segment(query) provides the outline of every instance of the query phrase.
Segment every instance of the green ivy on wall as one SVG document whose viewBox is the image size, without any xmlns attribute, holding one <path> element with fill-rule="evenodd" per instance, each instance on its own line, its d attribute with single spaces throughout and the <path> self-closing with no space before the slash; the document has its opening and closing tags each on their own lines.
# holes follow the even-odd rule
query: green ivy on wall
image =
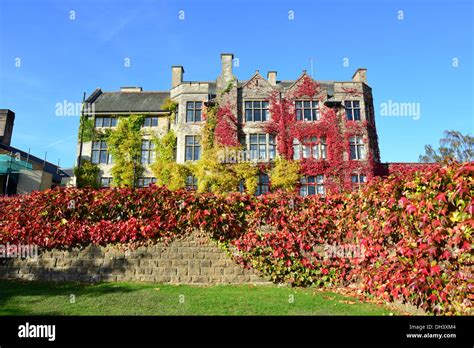
<svg viewBox="0 0 474 348">
<path fill-rule="evenodd" d="M 164 185 L 173 190 L 184 188 L 186 185 L 186 177 L 192 173 L 186 165 L 175 163 L 175 151 L 177 139 L 173 130 L 169 130 L 164 136 L 160 138 L 156 136 L 152 137 L 155 144 L 156 160 L 151 166 L 154 175 L 157 179 L 157 185 Z"/>
<path fill-rule="evenodd" d="M 93 117 L 81 116 L 81 121 L 79 129 L 79 139 L 81 139 L 81 133 L 82 135 L 82 141 L 84 142 L 95 141 L 97 137 L 97 132 L 94 126 L 94 121 Z"/>
<path fill-rule="evenodd" d="M 178 104 L 174 101 L 171 100 L 171 98 L 167 97 L 161 107 L 162 109 L 167 111 L 170 112 L 170 121 L 172 124 L 175 120 L 178 107 Z"/>
<path fill-rule="evenodd" d="M 143 174 L 144 168 L 140 161 L 141 155 L 142 134 L 141 129 L 144 119 L 144 115 L 131 115 L 127 117 L 120 117 L 116 128 L 108 132 L 106 138 L 108 149 L 112 156 L 114 165 L 112 169 L 113 185 L 119 187 L 134 187 L 137 179 Z"/>
</svg>

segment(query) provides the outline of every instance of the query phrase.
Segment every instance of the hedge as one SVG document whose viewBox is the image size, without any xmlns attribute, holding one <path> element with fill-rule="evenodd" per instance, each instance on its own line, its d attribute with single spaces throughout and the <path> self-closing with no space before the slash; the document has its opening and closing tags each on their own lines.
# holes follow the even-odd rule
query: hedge
<svg viewBox="0 0 474 348">
<path fill-rule="evenodd" d="M 90 244 L 105 245 L 112 243 L 127 244 L 132 247 L 158 240 L 168 241 L 185 236 L 197 228 L 222 244 L 237 261 L 246 267 L 253 267 L 276 282 L 286 282 L 298 286 L 350 287 L 359 290 L 366 295 L 389 301 L 397 300 L 415 305 L 435 314 L 470 314 L 473 300 L 471 236 L 474 224 L 472 216 L 474 208 L 473 164 L 452 163 L 445 166 L 390 177 L 386 179 L 375 178 L 359 192 L 332 195 L 305 197 L 279 192 L 257 197 L 242 194 L 218 195 L 209 193 L 201 194 L 183 190 L 174 191 L 154 186 L 142 189 L 55 189 L 24 195 L 0 198 L 0 244 L 34 244 L 44 248 L 65 248 Z"/>
</svg>

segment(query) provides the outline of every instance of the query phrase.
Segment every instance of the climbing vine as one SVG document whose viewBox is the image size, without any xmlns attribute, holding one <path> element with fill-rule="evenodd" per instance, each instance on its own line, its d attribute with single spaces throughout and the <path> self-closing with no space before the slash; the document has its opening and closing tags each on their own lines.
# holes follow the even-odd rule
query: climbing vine
<svg viewBox="0 0 474 348">
<path fill-rule="evenodd" d="M 327 159 L 304 158 L 300 160 L 300 175 L 324 175 L 325 185 L 328 192 L 333 192 L 351 189 L 351 173 L 365 174 L 369 180 L 374 174 L 374 162 L 379 160 L 378 153 L 374 155 L 372 148 L 378 148 L 375 130 L 371 131 L 374 126 L 366 121 L 347 121 L 342 113 L 335 108 L 323 106 L 319 108 L 320 116 L 319 120 L 313 122 L 303 121 L 296 121 L 296 114 L 294 103 L 297 99 L 322 101 L 324 97 L 320 85 L 305 75 L 294 88 L 284 96 L 277 92 L 273 92 L 269 97 L 272 120 L 265 124 L 265 131 L 276 136 L 278 153 L 289 162 L 279 162 L 279 166 L 287 165 L 286 170 L 290 170 L 290 164 L 293 157 L 293 142 L 296 138 L 299 144 L 304 144 L 309 139 L 314 137 L 320 145 L 323 138 L 327 147 Z M 367 160 L 352 160 L 344 157 L 350 155 L 350 137 L 355 135 L 362 136 L 367 150 Z M 355 94 L 357 91 L 350 89 L 347 93 Z"/>
<path fill-rule="evenodd" d="M 82 141 L 85 142 L 94 141 L 97 139 L 98 133 L 94 126 L 94 121 L 92 117 L 82 116 L 81 115 L 81 120 L 79 128 L 79 138 L 80 140 L 82 135 Z"/>
<path fill-rule="evenodd" d="M 175 120 L 178 107 L 178 104 L 174 101 L 170 99 L 172 98 L 167 97 L 163 103 L 161 107 L 164 110 L 170 112 L 170 121 L 172 124 Z"/>
<path fill-rule="evenodd" d="M 157 180 L 157 184 L 161 186 L 166 186 L 172 190 L 183 188 L 186 186 L 186 177 L 191 173 L 188 166 L 176 163 L 175 158 L 175 151 L 177 139 L 173 130 L 169 130 L 163 137 L 154 136 L 152 140 L 155 144 L 155 156 L 156 160 L 151 166 L 152 171 Z"/>
<path fill-rule="evenodd" d="M 113 186 L 124 187 L 134 187 L 137 179 L 143 174 L 144 168 L 140 161 L 142 136 L 141 127 L 143 125 L 144 115 L 132 115 L 128 117 L 120 117 L 117 127 L 113 130 L 110 130 L 107 135 L 107 140 L 108 150 L 112 156 L 114 164 L 112 168 L 113 182 Z"/>
<path fill-rule="evenodd" d="M 225 154 L 236 153 L 244 149 L 238 141 L 238 130 L 237 119 L 232 110 L 234 106 L 228 101 L 221 101 L 220 104 L 217 102 L 208 103 L 203 109 L 203 117 L 204 123 L 201 129 L 201 142 L 202 152 L 200 160 L 187 166 L 198 179 L 198 192 L 205 192 L 209 191 L 219 193 L 233 192 L 239 190 L 239 184 L 242 182 L 247 193 L 251 194 L 255 193 L 258 182 L 258 167 L 250 163 L 231 163 L 225 158 Z M 229 93 L 234 84 L 232 80 L 226 89 L 221 93 L 221 97 Z"/>
<path fill-rule="evenodd" d="M 269 171 L 270 181 L 273 189 L 280 189 L 284 191 L 294 191 L 296 188 L 300 178 L 300 163 L 297 161 L 293 161 L 278 157 L 275 161 L 273 168 Z"/>
</svg>

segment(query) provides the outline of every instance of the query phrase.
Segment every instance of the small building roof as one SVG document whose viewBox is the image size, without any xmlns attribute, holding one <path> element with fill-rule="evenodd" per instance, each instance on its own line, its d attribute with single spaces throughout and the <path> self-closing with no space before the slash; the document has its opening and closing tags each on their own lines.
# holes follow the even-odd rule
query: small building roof
<svg viewBox="0 0 474 348">
<path fill-rule="evenodd" d="M 97 90 L 85 101 L 93 104 L 95 112 L 99 113 L 128 112 L 154 112 L 163 111 L 162 106 L 166 98 L 170 97 L 170 93 L 161 91 L 147 92 L 104 92 Z"/>
</svg>

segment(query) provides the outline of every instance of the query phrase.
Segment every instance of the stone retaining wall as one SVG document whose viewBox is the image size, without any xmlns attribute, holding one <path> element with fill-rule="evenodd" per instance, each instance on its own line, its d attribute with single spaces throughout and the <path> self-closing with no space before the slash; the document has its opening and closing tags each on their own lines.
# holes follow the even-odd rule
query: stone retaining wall
<svg viewBox="0 0 474 348">
<path fill-rule="evenodd" d="M 39 251 L 38 258 L 15 259 L 11 258 L 0 259 L 0 279 L 44 280 L 49 281 L 76 281 L 87 282 L 106 281 L 110 282 L 121 281 L 138 281 L 181 284 L 220 284 L 267 283 L 264 279 L 259 277 L 253 270 L 246 270 L 235 262 L 213 242 L 192 235 L 182 240 L 175 240 L 165 247 L 161 242 L 150 246 L 144 246 L 132 251 L 121 250 L 117 247 L 111 247 L 89 246 L 83 249 Z"/>
</svg>

